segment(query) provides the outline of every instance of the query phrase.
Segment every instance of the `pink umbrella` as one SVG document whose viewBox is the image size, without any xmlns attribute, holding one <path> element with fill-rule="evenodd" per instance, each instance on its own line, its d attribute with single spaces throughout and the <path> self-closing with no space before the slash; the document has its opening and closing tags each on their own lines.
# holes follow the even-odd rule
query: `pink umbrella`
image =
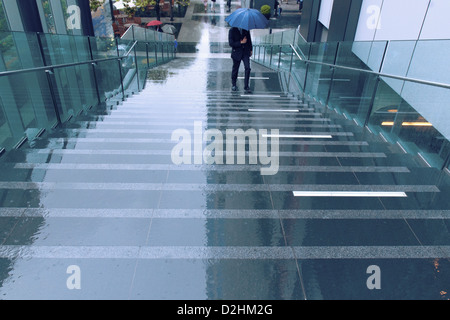
<svg viewBox="0 0 450 320">
<path fill-rule="evenodd" d="M 154 20 L 150 21 L 147 25 L 148 26 L 156 26 L 164 24 L 160 21 L 156 20 Z"/>
</svg>

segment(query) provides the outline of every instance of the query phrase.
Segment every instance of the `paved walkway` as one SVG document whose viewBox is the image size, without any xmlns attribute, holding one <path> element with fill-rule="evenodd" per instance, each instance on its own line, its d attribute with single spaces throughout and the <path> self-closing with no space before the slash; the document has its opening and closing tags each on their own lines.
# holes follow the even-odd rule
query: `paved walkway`
<svg viewBox="0 0 450 320">
<path fill-rule="evenodd" d="M 160 18 L 163 23 L 181 23 L 182 25 L 180 32 L 176 39 L 180 42 L 198 43 L 206 39 L 210 42 L 227 42 L 229 25 L 224 20 L 231 13 L 227 13 L 226 0 L 216 0 L 215 11 L 212 11 L 209 0 L 205 13 L 203 0 L 192 0 L 188 8 L 185 17 L 181 18 L 174 18 L 174 21 L 170 21 L 170 18 L 166 17 Z M 298 10 L 298 6 L 292 0 L 290 4 L 282 3 L 283 11 L 282 16 L 277 18 L 271 17 L 270 26 L 273 32 L 279 32 L 291 28 L 295 28 L 300 24 L 301 14 Z M 252 30 L 253 37 L 264 35 L 269 33 L 269 29 L 263 30 Z M 231 12 L 241 7 L 241 1 L 232 1 Z"/>
</svg>

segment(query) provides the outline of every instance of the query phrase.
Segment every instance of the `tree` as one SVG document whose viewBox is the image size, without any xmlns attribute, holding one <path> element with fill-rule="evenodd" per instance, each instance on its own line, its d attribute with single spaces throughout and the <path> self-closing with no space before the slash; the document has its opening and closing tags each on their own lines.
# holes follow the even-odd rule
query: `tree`
<svg viewBox="0 0 450 320">
<path fill-rule="evenodd" d="M 89 1 L 90 3 L 90 7 L 91 11 L 94 11 L 95 12 L 98 8 L 104 4 L 104 0 L 91 0 Z"/>
<path fill-rule="evenodd" d="M 123 3 L 125 8 L 124 10 L 127 14 L 131 16 L 134 15 L 137 10 L 140 10 L 145 11 L 146 7 L 154 6 L 156 13 L 157 16 L 157 20 L 160 20 L 160 0 L 122 0 L 122 4 Z M 170 0 L 171 10 L 173 10 L 173 4 L 175 3 L 179 6 L 187 6 L 190 4 L 190 0 Z"/>
</svg>

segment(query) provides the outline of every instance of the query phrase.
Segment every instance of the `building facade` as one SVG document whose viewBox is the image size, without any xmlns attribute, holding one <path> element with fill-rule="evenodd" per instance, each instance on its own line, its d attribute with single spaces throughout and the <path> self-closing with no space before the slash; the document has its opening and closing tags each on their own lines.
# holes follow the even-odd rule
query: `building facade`
<svg viewBox="0 0 450 320">
<path fill-rule="evenodd" d="M 447 16 L 450 9 L 450 0 L 417 0 L 413 1 L 399 0 L 304 0 L 304 4 L 301 25 L 301 35 L 309 42 L 342 41 L 372 41 L 450 39 L 450 21 Z"/>
<path fill-rule="evenodd" d="M 59 34 L 82 35 L 94 35 L 91 13 L 90 9 L 89 0 L 0 0 L 0 31 L 14 31 L 37 32 Z"/>
</svg>

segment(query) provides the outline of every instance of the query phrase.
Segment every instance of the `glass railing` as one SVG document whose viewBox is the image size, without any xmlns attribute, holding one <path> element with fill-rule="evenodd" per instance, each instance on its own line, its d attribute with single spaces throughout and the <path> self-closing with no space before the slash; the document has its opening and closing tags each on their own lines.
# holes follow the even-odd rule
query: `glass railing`
<svg viewBox="0 0 450 320">
<path fill-rule="evenodd" d="M 44 131 L 68 120 L 84 111 L 103 104 L 109 99 L 122 99 L 143 89 L 148 69 L 174 58 L 174 44 L 171 37 L 166 37 L 164 41 L 154 40 L 141 41 L 136 40 L 18 32 L 0 32 L 0 150 L 10 149 L 18 146 L 27 139 L 32 140 Z M 153 31 L 148 30 L 147 36 L 152 35 Z"/>
<path fill-rule="evenodd" d="M 424 162 L 433 167 L 448 168 L 450 159 L 450 125 L 450 68 L 445 59 L 450 53 L 450 41 L 397 41 L 306 43 L 295 30 L 296 35 L 292 37 L 270 35 L 256 41 L 253 59 L 263 65 L 285 72 L 286 92 L 292 92 L 296 90 L 316 100 L 376 134 L 381 134 L 382 138 L 399 145 L 404 151 L 419 155 Z M 272 45 L 271 40 L 283 38 L 293 42 L 287 43 L 281 40 Z"/>
</svg>

